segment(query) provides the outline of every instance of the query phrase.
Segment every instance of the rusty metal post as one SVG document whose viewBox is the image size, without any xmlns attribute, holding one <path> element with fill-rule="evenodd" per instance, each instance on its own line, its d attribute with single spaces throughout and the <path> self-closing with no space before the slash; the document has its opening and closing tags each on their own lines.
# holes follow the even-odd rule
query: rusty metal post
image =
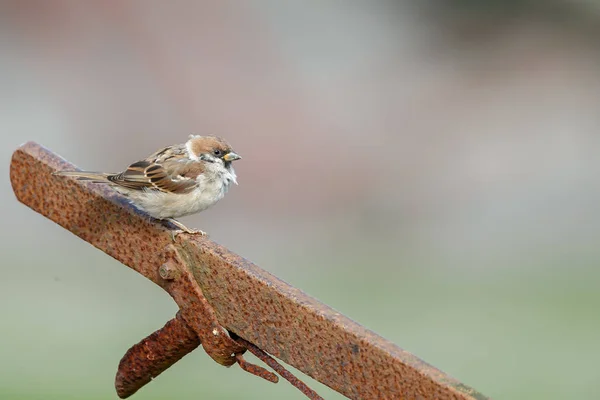
<svg viewBox="0 0 600 400">
<path fill-rule="evenodd" d="M 73 169 L 73 165 L 35 143 L 30 142 L 17 149 L 13 155 L 10 172 L 13 190 L 20 201 L 146 277 L 167 291 L 179 305 L 182 318 L 194 331 L 211 357 L 222 364 L 231 365 L 245 348 L 230 338 L 225 329 L 291 365 L 349 398 L 356 399 L 396 398 L 401 399 L 487 399 L 484 395 L 452 378 L 404 350 L 221 246 L 205 238 L 181 234 L 173 241 L 169 229 L 138 211 L 109 187 L 52 175 L 56 170 Z M 173 355 L 177 360 L 198 343 L 191 343 L 189 348 Z M 238 346 L 233 355 L 231 346 Z"/>
</svg>

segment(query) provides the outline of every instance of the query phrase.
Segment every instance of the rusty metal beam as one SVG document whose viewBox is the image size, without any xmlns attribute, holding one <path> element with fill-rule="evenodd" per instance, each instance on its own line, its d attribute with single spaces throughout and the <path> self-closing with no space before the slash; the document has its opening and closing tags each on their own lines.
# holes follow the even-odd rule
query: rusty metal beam
<svg viewBox="0 0 600 400">
<path fill-rule="evenodd" d="M 208 353 L 219 363 L 229 365 L 235 362 L 234 354 L 230 352 L 232 340 L 222 327 L 352 399 L 398 398 L 403 399 L 486 399 L 484 395 L 459 382 L 404 350 L 221 246 L 203 237 L 180 235 L 174 242 L 169 228 L 138 211 L 109 187 L 51 175 L 55 171 L 76 168 L 71 164 L 32 141 L 14 151 L 10 171 L 11 183 L 18 200 L 146 277 L 167 291 L 179 305 L 181 316 L 197 335 Z M 210 321 L 218 321 L 219 327 Z"/>
</svg>

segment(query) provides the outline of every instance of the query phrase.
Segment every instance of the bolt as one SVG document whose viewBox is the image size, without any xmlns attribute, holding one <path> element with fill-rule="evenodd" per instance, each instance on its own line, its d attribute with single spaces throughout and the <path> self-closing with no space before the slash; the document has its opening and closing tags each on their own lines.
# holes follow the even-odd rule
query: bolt
<svg viewBox="0 0 600 400">
<path fill-rule="evenodd" d="M 163 279 L 168 280 L 173 280 L 177 275 L 177 270 L 172 264 L 168 262 L 163 264 L 159 267 L 159 274 Z"/>
</svg>

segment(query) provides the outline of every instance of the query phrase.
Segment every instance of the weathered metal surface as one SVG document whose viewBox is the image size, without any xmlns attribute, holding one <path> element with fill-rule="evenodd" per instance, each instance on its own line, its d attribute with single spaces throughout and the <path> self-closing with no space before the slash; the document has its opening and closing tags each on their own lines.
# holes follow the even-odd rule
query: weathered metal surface
<svg viewBox="0 0 600 400">
<path fill-rule="evenodd" d="M 200 345 L 200 341 L 195 331 L 190 328 L 179 312 L 174 319 L 169 321 L 164 327 L 153 333 L 129 349 L 120 362 L 115 380 L 115 387 L 120 398 L 126 398 L 132 395 L 149 382 L 194 349 Z M 311 400 L 322 400 L 322 398 L 270 356 L 254 345 L 232 333 L 233 338 L 243 349 L 247 349 L 258 358 L 268 365 L 297 388 Z M 279 381 L 278 376 L 264 368 L 246 361 L 243 356 L 243 352 L 237 352 L 235 356 L 237 364 L 245 371 L 275 384 Z"/>
<path fill-rule="evenodd" d="M 219 323 L 210 344 L 211 356 L 220 362 L 235 362 L 235 355 L 217 351 L 230 348 L 229 336 L 222 330 L 222 326 L 350 398 L 357 399 L 393 398 L 404 399 L 486 399 L 486 397 L 326 306 L 207 238 L 181 235 L 173 243 L 169 229 L 141 213 L 108 187 L 51 175 L 52 171 L 73 168 L 71 164 L 34 143 L 26 143 L 14 153 L 11 168 L 11 183 L 19 200 L 150 279 L 171 294 L 181 309 L 183 318 L 199 334 L 197 328 L 209 333 L 213 326 L 195 312 L 202 308 L 195 304 L 197 298 L 206 299 Z M 184 279 L 166 280 L 159 276 L 159 267 L 169 260 L 177 267 L 185 264 Z M 186 296 L 194 282 L 199 286 L 200 297 Z M 190 267 L 195 279 L 187 279 Z M 204 347 L 206 338 L 200 337 Z"/>
<path fill-rule="evenodd" d="M 266 354 L 259 348 L 253 344 L 239 337 L 238 336 L 235 340 L 249 350 L 253 354 L 264 362 L 280 374 L 285 379 L 298 389 L 311 400 L 324 400 L 317 393 L 288 371 L 274 359 L 267 354 Z M 238 335 L 232 334 L 234 337 Z"/>
<path fill-rule="evenodd" d="M 130 348 L 121 360 L 115 380 L 115 387 L 120 398 L 126 398 L 132 395 L 138 390 L 187 354 L 192 351 L 200 345 L 200 340 L 193 330 L 183 320 L 179 313 L 175 318 L 171 320 L 162 328 Z"/>
<path fill-rule="evenodd" d="M 173 270 L 178 269 L 172 274 L 180 276 L 176 279 L 167 279 L 163 286 L 179 306 L 181 315 L 188 325 L 193 329 L 200 339 L 204 350 L 217 362 L 225 366 L 230 366 L 237 362 L 235 354 L 244 352 L 245 348 L 232 340 L 217 319 L 214 310 L 204 296 L 189 267 L 180 257 L 179 253 L 174 245 L 170 243 L 162 254 L 167 263 Z M 183 234 L 181 234 L 178 240 L 182 240 Z"/>
<path fill-rule="evenodd" d="M 249 363 L 245 360 L 241 354 L 236 354 L 236 358 L 240 367 L 245 371 L 260 377 L 264 379 L 273 383 L 277 383 L 279 380 L 277 376 L 273 373 L 265 370 L 253 364 Z M 261 355 L 265 354 L 263 351 Z"/>
</svg>

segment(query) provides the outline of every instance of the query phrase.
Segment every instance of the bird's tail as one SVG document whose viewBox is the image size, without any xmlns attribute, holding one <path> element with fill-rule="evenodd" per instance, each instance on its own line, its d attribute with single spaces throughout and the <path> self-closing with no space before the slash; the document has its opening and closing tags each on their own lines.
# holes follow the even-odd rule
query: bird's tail
<svg viewBox="0 0 600 400">
<path fill-rule="evenodd" d="M 106 183 L 110 182 L 108 177 L 114 174 L 102 173 L 98 172 L 78 171 L 57 171 L 52 174 L 55 175 L 72 177 L 78 180 L 82 180 L 89 181 L 96 183 Z"/>
</svg>

